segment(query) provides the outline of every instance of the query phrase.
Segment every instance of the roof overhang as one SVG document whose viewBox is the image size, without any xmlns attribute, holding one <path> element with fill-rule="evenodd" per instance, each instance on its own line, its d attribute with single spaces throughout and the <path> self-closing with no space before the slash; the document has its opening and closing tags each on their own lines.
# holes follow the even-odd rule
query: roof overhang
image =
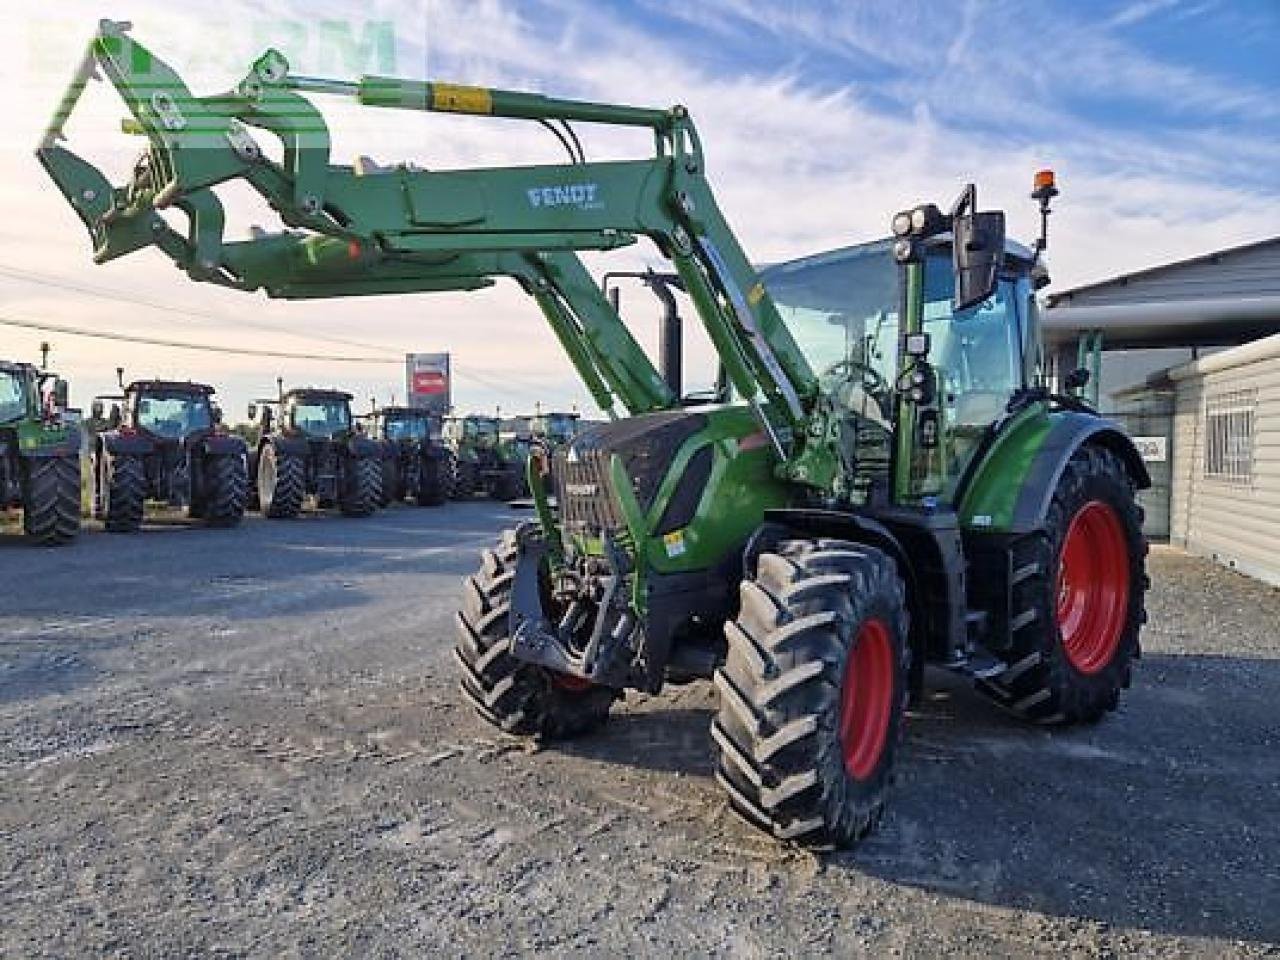
<svg viewBox="0 0 1280 960">
<path fill-rule="evenodd" d="M 1170 301 L 1153 301 L 1107 306 L 1057 306 L 1046 309 L 1041 316 L 1045 344 L 1057 346 L 1073 343 L 1083 331 L 1102 331 L 1104 347 L 1108 349 L 1126 349 L 1235 346 L 1280 332 L 1280 297 L 1226 298 Z"/>
</svg>

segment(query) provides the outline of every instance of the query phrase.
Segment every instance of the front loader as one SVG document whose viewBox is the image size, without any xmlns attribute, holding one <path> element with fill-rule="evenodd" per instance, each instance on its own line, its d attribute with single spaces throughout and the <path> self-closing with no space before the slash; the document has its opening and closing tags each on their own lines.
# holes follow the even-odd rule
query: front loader
<svg viewBox="0 0 1280 960">
<path fill-rule="evenodd" d="M 212 527 L 233 527 L 242 520 L 246 499 L 246 443 L 223 427 L 221 410 L 213 403 L 214 387 L 189 381 L 139 380 L 123 385 L 123 371 L 118 369 L 122 394 L 95 398 L 92 407 L 93 422 L 104 425 L 93 439 L 91 469 L 93 488 L 93 513 L 109 532 L 137 532 L 141 527 L 147 500 L 187 509 L 187 515 Z M 104 402 L 113 401 L 108 414 Z"/>
<path fill-rule="evenodd" d="M 55 546 L 73 541 L 80 529 L 81 434 L 78 426 L 67 419 L 68 384 L 42 368 L 28 363 L 0 361 L 0 508 L 17 507 L 23 510 L 23 533 L 34 542 Z"/>
<path fill-rule="evenodd" d="M 337 508 L 345 517 L 366 517 L 374 513 L 382 499 L 382 445 L 369 437 L 355 424 L 351 408 L 352 394 L 340 390 L 320 388 L 296 388 L 285 391 L 278 382 L 276 398 L 257 401 L 249 405 L 248 418 L 259 425 L 259 440 L 249 457 L 249 476 L 253 479 L 251 505 L 269 519 L 293 519 L 300 514 L 309 497 L 319 509 Z"/>
<path fill-rule="evenodd" d="M 115 188 L 57 141 L 79 89 L 73 84 L 38 153 L 89 229 L 101 262 L 154 243 L 194 279 L 286 298 L 477 289 L 512 277 L 535 301 L 608 421 L 585 429 L 555 455 L 531 455 L 528 475 L 537 518 L 506 533 L 464 585 L 456 651 L 463 693 L 486 721 L 510 733 L 548 741 L 599 727 L 622 692 L 710 678 L 720 697 L 710 731 L 719 782 L 742 817 L 781 838 L 816 847 L 853 844 L 880 820 L 900 746 L 908 695 L 922 687 L 926 662 L 962 673 L 1012 714 L 1040 724 L 1092 723 L 1116 707 L 1138 652 L 1147 576 L 1136 494 L 1150 479 L 1126 435 L 1071 392 L 1058 392 L 1043 366 L 1035 289 L 1047 279 L 1041 260 L 1044 232 L 1031 249 L 1006 240 L 1003 213 L 980 210 L 972 186 L 947 210 L 925 203 L 892 218 L 893 237 L 756 270 L 715 203 L 699 135 L 685 108 L 647 109 L 432 82 L 366 76 L 355 83 L 291 75 L 283 56 L 270 50 L 229 93 L 200 98 L 116 25 L 106 24 L 91 45 L 79 86 L 99 67 L 120 91 L 148 145 L 130 183 Z M 303 93 L 345 96 L 369 106 L 534 120 L 558 129 L 572 156 L 567 164 L 464 170 L 329 164 L 327 126 Z M 578 255 L 630 245 L 645 237 L 674 271 L 721 362 L 715 396 L 681 398 L 645 355 Z M 259 190 L 292 230 L 280 235 L 225 242 L 215 186 L 236 178 Z M 647 128 L 655 149 L 639 159 L 591 163 L 566 127 L 573 122 Z M 166 225 L 157 211 L 172 205 L 194 214 L 185 237 Z M 267 159 L 250 128 L 282 138 L 284 163 Z M 1046 172 L 1034 190 L 1045 219 L 1056 190 Z"/>
</svg>

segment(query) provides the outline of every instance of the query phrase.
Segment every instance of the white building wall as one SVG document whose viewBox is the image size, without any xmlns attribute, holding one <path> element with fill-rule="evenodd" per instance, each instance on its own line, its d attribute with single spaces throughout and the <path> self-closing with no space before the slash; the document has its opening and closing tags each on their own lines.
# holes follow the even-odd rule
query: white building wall
<svg viewBox="0 0 1280 960">
<path fill-rule="evenodd" d="M 1173 439 L 1173 457 L 1171 541 L 1195 553 L 1206 556 L 1280 587 L 1280 334 L 1203 359 L 1170 371 L 1176 387 Z M 1206 475 L 1206 403 L 1214 398 L 1240 391 L 1252 391 L 1254 413 L 1250 478 L 1246 483 Z"/>
</svg>

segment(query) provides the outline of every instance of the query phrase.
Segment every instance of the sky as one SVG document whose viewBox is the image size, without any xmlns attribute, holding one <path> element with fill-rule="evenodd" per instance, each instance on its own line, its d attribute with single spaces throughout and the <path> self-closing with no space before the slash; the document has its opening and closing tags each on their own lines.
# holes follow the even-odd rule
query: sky
<svg viewBox="0 0 1280 960">
<path fill-rule="evenodd" d="M 1280 6 L 1279 0 L 1092 0 L 1028 3 L 1023 0 L 899 0 L 895 2 L 506 0 L 227 1 L 199 6 L 136 0 L 126 5 L 62 0 L 55 5 L 8 4 L 0 17 L 10 51 L 0 64 L 6 121 L 0 145 L 0 321 L 45 322 L 142 338 L 207 344 L 211 353 L 109 341 L 0 325 L 0 358 L 33 360 L 46 339 L 78 405 L 113 387 L 117 365 L 130 377 L 197 378 L 217 385 L 230 420 L 242 419 L 247 400 L 272 393 L 277 375 L 289 384 L 348 387 L 360 401 L 403 399 L 405 351 L 451 351 L 455 361 L 454 401 L 460 410 L 594 409 L 535 306 L 508 280 L 490 291 L 289 303 L 193 283 L 154 250 L 94 266 L 86 233 L 31 153 L 99 17 L 129 18 L 133 36 L 174 67 L 198 94 L 226 90 L 269 45 L 284 52 L 296 73 L 352 79 L 366 72 L 522 89 L 558 96 L 652 106 L 687 105 L 698 124 L 719 203 L 751 258 L 762 264 L 884 236 L 893 212 L 923 201 L 949 202 L 967 180 L 977 182 L 982 206 L 1007 210 L 1011 236 L 1030 241 L 1038 226 L 1028 195 L 1033 171 L 1052 166 L 1062 189 L 1051 222 L 1049 265 L 1057 289 L 1280 234 Z M 407 160 L 429 169 L 559 162 L 562 148 L 547 131 L 527 122 L 360 109 L 333 98 L 316 97 L 332 128 L 334 162 Z M 140 146 L 118 130 L 124 110 L 106 83 L 94 84 L 69 128 L 69 145 L 122 180 Z M 650 144 L 636 133 L 580 124 L 578 131 L 591 160 L 645 156 Z M 254 225 L 278 226 L 269 210 L 243 187 L 227 191 L 229 240 Z M 624 295 L 624 313 L 641 343 L 653 348 L 658 308 L 639 290 Z M 587 259 L 595 271 L 662 265 L 656 250 L 645 245 Z M 711 377 L 711 351 L 694 331 L 686 355 L 686 382 L 694 387 Z M 246 358 L 221 351 L 233 347 L 349 359 Z"/>
</svg>

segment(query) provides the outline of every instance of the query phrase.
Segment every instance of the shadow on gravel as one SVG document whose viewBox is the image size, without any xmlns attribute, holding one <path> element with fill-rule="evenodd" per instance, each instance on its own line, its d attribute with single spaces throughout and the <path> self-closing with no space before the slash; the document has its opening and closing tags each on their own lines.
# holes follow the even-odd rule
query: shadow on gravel
<svg viewBox="0 0 1280 960">
<path fill-rule="evenodd" d="M 956 676 L 931 674 L 925 701 L 913 712 L 888 815 L 878 831 L 856 849 L 827 857 L 827 869 L 856 871 L 949 897 L 1179 935 L 1280 941 L 1280 687 L 1280 661 L 1212 656 L 1147 655 L 1119 712 L 1092 727 L 1052 730 L 1029 726 L 999 711 Z M 656 709 L 619 714 L 600 734 L 561 746 L 569 754 L 587 759 L 709 778 L 713 772 L 709 709 Z"/>
<path fill-rule="evenodd" d="M 584 759 L 661 771 L 708 777 L 713 776 L 714 768 L 709 728 L 714 712 L 708 708 L 680 708 L 668 710 L 650 710 L 619 714 L 611 718 L 606 726 L 596 734 L 557 744 L 557 752 Z"/>
</svg>

